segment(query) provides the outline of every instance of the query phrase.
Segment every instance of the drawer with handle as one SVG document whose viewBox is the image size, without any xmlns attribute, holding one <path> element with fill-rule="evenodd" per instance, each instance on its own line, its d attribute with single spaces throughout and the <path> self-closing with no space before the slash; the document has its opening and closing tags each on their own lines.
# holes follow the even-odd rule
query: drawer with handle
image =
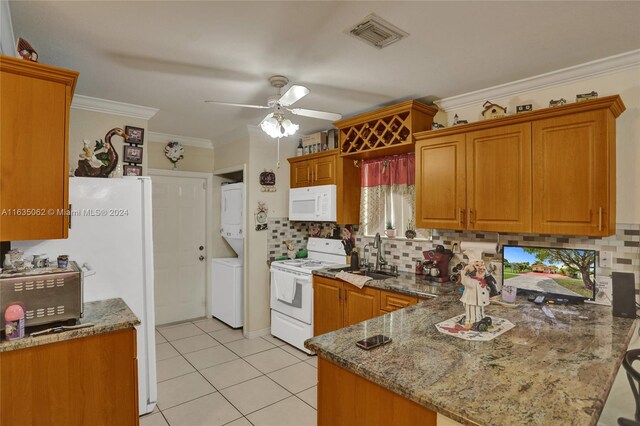
<svg viewBox="0 0 640 426">
<path fill-rule="evenodd" d="M 418 299 L 414 297 L 397 293 L 381 290 L 380 301 L 380 309 L 387 312 L 391 312 L 418 303 Z"/>
</svg>

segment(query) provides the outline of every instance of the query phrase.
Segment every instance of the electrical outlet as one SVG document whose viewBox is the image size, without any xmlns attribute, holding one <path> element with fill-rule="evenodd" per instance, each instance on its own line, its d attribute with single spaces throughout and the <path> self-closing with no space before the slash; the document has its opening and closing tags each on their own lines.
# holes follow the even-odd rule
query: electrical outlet
<svg viewBox="0 0 640 426">
<path fill-rule="evenodd" d="M 454 253 L 461 253 L 460 248 L 461 241 L 457 240 L 453 240 L 451 246 L 451 251 Z"/>
<path fill-rule="evenodd" d="M 602 268 L 612 268 L 613 262 L 612 256 L 613 258 L 613 256 L 611 251 L 600 251 L 599 254 L 599 266 Z"/>
</svg>

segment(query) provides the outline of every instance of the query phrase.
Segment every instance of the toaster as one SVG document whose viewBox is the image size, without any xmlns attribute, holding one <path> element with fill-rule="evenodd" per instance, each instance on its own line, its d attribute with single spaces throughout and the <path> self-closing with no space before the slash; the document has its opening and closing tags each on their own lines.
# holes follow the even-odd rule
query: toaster
<svg viewBox="0 0 640 426">
<path fill-rule="evenodd" d="M 83 312 L 83 273 L 76 262 L 70 261 L 67 268 L 38 268 L 17 273 L 5 272 L 0 275 L 0 326 L 3 331 L 5 326 L 4 313 L 7 307 L 13 304 L 20 304 L 25 312 L 25 326 L 27 327 L 79 319 Z"/>
</svg>

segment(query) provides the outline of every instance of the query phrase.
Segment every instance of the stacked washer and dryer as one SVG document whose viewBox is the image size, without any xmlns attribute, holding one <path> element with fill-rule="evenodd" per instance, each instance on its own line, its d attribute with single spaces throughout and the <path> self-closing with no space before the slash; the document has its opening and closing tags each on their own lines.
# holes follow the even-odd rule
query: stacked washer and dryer
<svg viewBox="0 0 640 426">
<path fill-rule="evenodd" d="M 213 316 L 234 328 L 243 327 L 243 264 L 244 244 L 243 229 L 244 213 L 244 182 L 223 185 L 221 189 L 221 235 L 236 253 L 237 257 L 212 259 L 211 277 L 212 287 L 210 304 Z"/>
</svg>

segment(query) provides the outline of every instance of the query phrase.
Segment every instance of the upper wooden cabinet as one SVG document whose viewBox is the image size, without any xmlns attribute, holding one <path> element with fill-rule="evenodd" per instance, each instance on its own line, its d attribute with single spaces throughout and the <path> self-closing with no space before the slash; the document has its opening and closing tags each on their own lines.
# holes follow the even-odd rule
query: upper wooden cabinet
<svg viewBox="0 0 640 426">
<path fill-rule="evenodd" d="M 5 56 L 0 57 L 0 241 L 67 238 L 68 216 L 62 213 L 68 206 L 68 155 L 69 111 L 78 75 L 76 71 L 71 71 Z"/>
<path fill-rule="evenodd" d="M 294 188 L 323 185 L 337 184 L 337 150 L 331 150 L 309 155 L 289 158 L 290 168 L 290 187 Z"/>
<path fill-rule="evenodd" d="M 616 212 L 615 207 L 615 117 L 607 110 L 599 110 L 576 114 L 560 116 L 533 122 L 533 203 L 533 231 L 540 233 L 574 235 L 610 235 L 615 233 Z"/>
<path fill-rule="evenodd" d="M 454 135 L 440 138 L 420 141 L 416 144 L 416 171 L 415 175 L 416 183 L 416 226 L 420 228 L 441 229 L 463 229 L 465 225 L 466 198 L 465 139 L 464 135 Z"/>
<path fill-rule="evenodd" d="M 472 230 L 515 232 L 531 229 L 531 128 L 529 123 L 522 123 L 493 129 L 480 130 L 466 134 L 467 210 L 467 229 Z"/>
<path fill-rule="evenodd" d="M 360 170 L 352 161 L 339 157 L 338 149 L 309 155 L 289 158 L 290 168 L 290 188 L 296 188 L 312 186 L 336 184 L 337 202 L 337 224 L 359 224 L 360 198 Z"/>
<path fill-rule="evenodd" d="M 340 155 L 352 158 L 369 158 L 409 152 L 413 151 L 415 143 L 413 133 L 430 129 L 432 124 L 433 116 L 437 113 L 438 109 L 415 101 L 407 101 L 402 103 L 383 108 L 333 123 L 339 130 Z"/>
<path fill-rule="evenodd" d="M 416 217 L 418 228 L 463 229 L 496 232 L 605 236 L 615 233 L 615 120 L 625 109 L 619 96 L 612 96 L 556 108 L 548 108 L 528 113 L 416 134 Z"/>
</svg>

